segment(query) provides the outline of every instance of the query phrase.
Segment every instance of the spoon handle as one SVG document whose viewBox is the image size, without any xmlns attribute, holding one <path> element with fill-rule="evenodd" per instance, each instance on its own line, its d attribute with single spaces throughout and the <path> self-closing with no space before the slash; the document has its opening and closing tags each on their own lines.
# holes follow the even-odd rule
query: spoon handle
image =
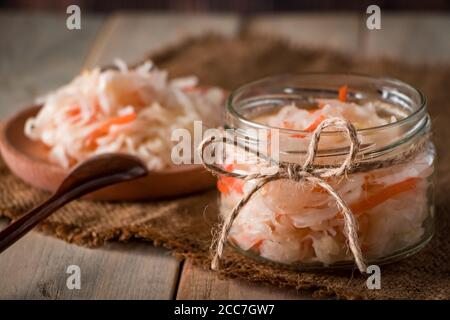
<svg viewBox="0 0 450 320">
<path fill-rule="evenodd" d="M 118 154 L 114 155 L 110 155 L 106 154 L 95 157 L 82 163 L 73 169 L 69 175 L 64 180 L 56 192 L 50 198 L 15 221 L 0 232 L 0 253 L 2 252 L 19 239 L 39 223 L 61 207 L 71 201 L 96 190 L 121 182 L 128 181 L 144 176 L 148 172 L 146 166 L 138 159 L 132 156 Z"/>
<path fill-rule="evenodd" d="M 69 201 L 64 201 L 64 197 L 53 196 L 38 206 L 34 208 L 9 225 L 4 229 L 0 233 L 0 253 L 2 252 L 33 228 L 41 221 L 68 202 Z"/>
</svg>

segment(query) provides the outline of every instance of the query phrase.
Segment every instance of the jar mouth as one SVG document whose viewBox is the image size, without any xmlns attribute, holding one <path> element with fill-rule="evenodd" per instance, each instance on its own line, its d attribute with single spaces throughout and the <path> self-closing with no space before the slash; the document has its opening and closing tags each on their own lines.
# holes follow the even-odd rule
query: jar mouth
<svg viewBox="0 0 450 320">
<path fill-rule="evenodd" d="M 310 89 L 319 91 L 321 90 L 334 91 L 337 98 L 338 87 L 345 85 L 349 85 L 350 90 L 355 88 L 349 82 L 354 83 L 361 81 L 367 83 L 380 84 L 380 90 L 381 97 L 395 93 L 399 96 L 391 98 L 400 99 L 415 99 L 415 107 L 410 113 L 396 121 L 377 126 L 357 129 L 358 133 L 370 134 L 401 126 L 408 122 L 417 121 L 427 116 L 426 107 L 427 103 L 425 95 L 418 89 L 404 82 L 394 78 L 384 77 L 377 77 L 364 74 L 352 73 L 307 72 L 309 73 L 291 74 L 285 74 L 268 77 L 246 84 L 233 91 L 226 100 L 226 111 L 247 126 L 257 129 L 276 129 L 289 134 L 297 134 L 308 135 L 312 133 L 309 131 L 276 127 L 261 123 L 248 118 L 241 112 L 236 107 L 238 101 L 244 93 L 260 86 L 264 87 L 273 83 L 287 84 L 277 88 L 287 94 L 295 95 L 293 88 L 288 85 L 290 81 L 295 82 L 300 79 L 306 83 L 311 77 L 316 80 L 312 82 L 323 80 L 324 84 L 320 89 L 320 84 L 315 88 L 310 85 L 306 86 Z M 333 89 L 333 84 L 326 84 L 330 78 L 337 79 L 342 79 L 340 84 L 334 80 L 333 82 L 337 87 Z M 324 134 L 336 134 L 337 131 L 325 131 Z M 352 92 L 353 95 L 357 97 L 362 92 Z M 260 98 L 254 97 L 255 100 L 265 98 L 261 94 Z M 398 91 L 401 88 L 404 92 Z M 394 90 L 389 92 L 387 89 Z"/>
<path fill-rule="evenodd" d="M 360 102 L 377 101 L 393 110 L 401 111 L 395 121 L 382 125 L 357 129 L 358 137 L 361 143 L 358 153 L 358 159 L 371 159 L 384 157 L 404 149 L 412 142 L 430 130 L 430 123 L 424 94 L 412 86 L 396 79 L 351 73 L 304 73 L 296 75 L 287 74 L 265 78 L 245 85 L 232 92 L 226 102 L 225 127 L 236 129 L 236 138 L 240 141 L 247 141 L 254 145 L 260 143 L 260 137 L 254 132 L 262 130 L 271 131 L 276 129 L 279 143 L 279 159 L 284 159 L 288 162 L 294 159 L 298 159 L 306 154 L 312 131 L 272 127 L 264 123 L 253 120 L 263 112 L 270 113 L 289 104 L 302 106 L 307 101 L 329 98 L 337 99 L 339 88 L 345 85 L 348 87 L 347 96 L 350 102 Z M 341 141 L 342 132 L 327 130 L 321 133 L 321 142 L 318 148 L 317 157 L 324 159 L 330 157 L 338 159 L 344 157 L 349 151 L 348 141 Z M 298 139 L 293 137 L 303 137 Z"/>
</svg>

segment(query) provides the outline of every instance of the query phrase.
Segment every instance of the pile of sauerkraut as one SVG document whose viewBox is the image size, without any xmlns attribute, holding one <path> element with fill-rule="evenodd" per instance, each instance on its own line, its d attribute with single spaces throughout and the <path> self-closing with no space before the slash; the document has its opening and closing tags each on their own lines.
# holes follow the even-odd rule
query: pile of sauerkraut
<svg viewBox="0 0 450 320">
<path fill-rule="evenodd" d="M 98 68 L 84 72 L 67 85 L 37 100 L 44 105 L 37 115 L 26 122 L 25 133 L 31 139 L 42 142 L 49 147 L 49 160 L 67 168 L 91 156 L 104 153 L 118 152 L 131 154 L 137 156 L 145 162 L 150 170 L 160 170 L 171 166 L 171 149 L 173 145 L 171 134 L 173 130 L 183 128 L 192 131 L 194 120 L 204 120 L 208 126 L 219 126 L 220 108 L 225 96 L 222 89 L 209 87 L 198 87 L 196 77 L 188 77 L 169 80 L 167 72 L 157 69 L 151 62 L 147 62 L 133 69 L 129 69 L 122 61 L 116 61 L 117 69 L 110 69 L 102 71 Z"/>
<path fill-rule="evenodd" d="M 229 234 L 229 240 L 240 248 L 276 262 L 287 263 L 309 263 L 318 262 L 327 265 L 340 261 L 351 260 L 352 256 L 343 231 L 344 219 L 333 198 L 324 190 L 310 183 L 287 180 L 278 180 L 269 183 L 256 193 L 242 210 L 234 222 Z M 365 172 L 353 173 L 345 177 L 331 178 L 327 180 L 350 207 L 358 222 L 358 233 L 362 251 L 365 257 L 371 259 L 380 258 L 417 243 L 421 240 L 425 232 L 424 223 L 429 214 L 427 191 L 433 168 L 432 160 L 425 150 L 406 163 Z M 360 128 L 372 127 L 386 124 L 397 119 L 387 119 L 379 117 L 374 107 L 369 103 L 364 106 L 337 100 L 322 100 L 317 108 L 311 111 L 304 110 L 293 105 L 284 106 L 277 113 L 258 118 L 254 120 L 273 127 L 313 131 L 323 119 L 330 117 L 346 118 Z M 221 214 L 225 217 L 250 188 L 255 181 L 245 181 L 230 177 L 221 177 L 218 182 L 218 188 L 221 193 Z M 257 166 L 243 163 L 228 162 L 225 166 L 226 171 L 257 172 Z M 308 141 L 303 135 L 295 138 Z"/>
</svg>

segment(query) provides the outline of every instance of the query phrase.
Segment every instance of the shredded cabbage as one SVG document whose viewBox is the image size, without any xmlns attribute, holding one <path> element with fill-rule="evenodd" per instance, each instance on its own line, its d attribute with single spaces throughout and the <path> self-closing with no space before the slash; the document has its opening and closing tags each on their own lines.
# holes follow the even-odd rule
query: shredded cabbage
<svg viewBox="0 0 450 320">
<path fill-rule="evenodd" d="M 103 71 L 98 68 L 83 72 L 70 83 L 43 97 L 39 98 L 37 102 L 43 105 L 38 114 L 27 120 L 24 130 L 27 137 L 42 142 L 50 148 L 49 160 L 67 168 L 91 156 L 111 152 L 118 152 L 131 154 L 137 156 L 145 162 L 150 170 L 160 170 L 171 166 L 170 151 L 173 143 L 170 139 L 172 130 L 182 128 L 192 131 L 194 120 L 206 120 L 211 127 L 219 125 L 219 110 L 224 98 L 224 90 L 212 87 L 198 87 L 198 79 L 193 76 L 169 80 L 167 72 L 156 68 L 151 62 L 146 62 L 131 70 L 122 60 L 116 60 L 117 69 L 110 69 Z"/>
</svg>

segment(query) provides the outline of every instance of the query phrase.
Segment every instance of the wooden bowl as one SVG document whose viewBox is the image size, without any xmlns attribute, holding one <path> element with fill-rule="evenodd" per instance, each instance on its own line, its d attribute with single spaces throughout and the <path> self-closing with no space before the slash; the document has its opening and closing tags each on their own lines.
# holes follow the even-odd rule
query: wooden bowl
<svg viewBox="0 0 450 320">
<path fill-rule="evenodd" d="M 31 140 L 24 135 L 24 122 L 30 117 L 36 115 L 41 106 L 34 105 L 19 112 L 7 120 L 0 132 L 0 150 L 6 164 L 15 175 L 32 186 L 52 192 L 56 190 L 69 171 L 48 161 L 48 148 L 43 143 Z M 200 165 L 181 165 L 158 172 L 151 172 L 145 177 L 133 181 L 120 183 L 89 194 L 86 198 L 94 200 L 123 201 L 129 201 L 146 200 L 184 195 L 209 188 L 215 184 L 215 178 Z"/>
</svg>

